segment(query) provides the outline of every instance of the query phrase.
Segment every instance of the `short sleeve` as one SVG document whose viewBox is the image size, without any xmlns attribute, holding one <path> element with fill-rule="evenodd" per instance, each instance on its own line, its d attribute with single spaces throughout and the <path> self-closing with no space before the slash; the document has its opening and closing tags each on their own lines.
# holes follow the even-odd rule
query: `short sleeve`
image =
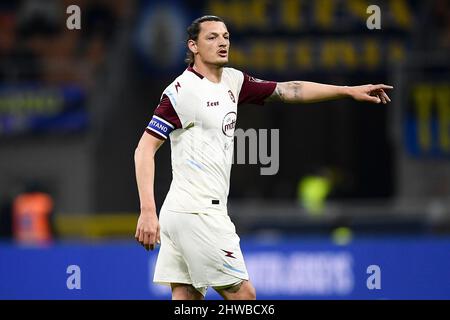
<svg viewBox="0 0 450 320">
<path fill-rule="evenodd" d="M 156 108 L 153 115 L 151 120 L 146 128 L 146 132 L 160 139 L 165 140 L 167 139 L 169 135 L 173 130 L 181 128 L 181 123 L 179 118 L 168 96 L 164 94 L 161 99 L 160 103 Z"/>
<path fill-rule="evenodd" d="M 258 79 L 243 73 L 244 77 L 240 92 L 239 94 L 238 105 L 245 104 L 245 103 L 263 105 L 266 98 L 272 95 L 276 87 L 277 83 L 272 81 L 267 81 Z"/>
</svg>

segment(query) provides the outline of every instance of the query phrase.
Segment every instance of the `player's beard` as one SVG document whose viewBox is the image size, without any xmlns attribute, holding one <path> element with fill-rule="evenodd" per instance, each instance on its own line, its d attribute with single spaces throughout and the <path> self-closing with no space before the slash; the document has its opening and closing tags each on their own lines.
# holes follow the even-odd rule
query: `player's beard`
<svg viewBox="0 0 450 320">
<path fill-rule="evenodd" d="M 224 62 L 220 62 L 215 65 L 220 68 L 221 68 L 225 67 L 228 63 L 228 61 Z"/>
<path fill-rule="evenodd" d="M 217 68 L 221 68 L 225 67 L 228 63 L 228 58 L 225 62 L 225 60 L 221 60 L 208 63 L 205 64 L 208 65 L 211 67 Z"/>
<path fill-rule="evenodd" d="M 229 61 L 228 56 L 226 60 L 225 59 L 221 59 L 214 64 L 218 67 L 223 67 L 227 65 L 228 63 L 228 59 Z"/>
</svg>

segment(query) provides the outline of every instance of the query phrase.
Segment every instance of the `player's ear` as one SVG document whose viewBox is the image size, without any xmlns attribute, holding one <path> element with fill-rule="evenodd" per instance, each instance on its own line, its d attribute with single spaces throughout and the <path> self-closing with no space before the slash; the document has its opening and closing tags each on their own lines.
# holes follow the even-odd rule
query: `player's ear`
<svg viewBox="0 0 450 320">
<path fill-rule="evenodd" d="M 197 45 L 195 41 L 191 39 L 189 40 L 188 41 L 188 47 L 195 55 L 198 52 Z"/>
</svg>

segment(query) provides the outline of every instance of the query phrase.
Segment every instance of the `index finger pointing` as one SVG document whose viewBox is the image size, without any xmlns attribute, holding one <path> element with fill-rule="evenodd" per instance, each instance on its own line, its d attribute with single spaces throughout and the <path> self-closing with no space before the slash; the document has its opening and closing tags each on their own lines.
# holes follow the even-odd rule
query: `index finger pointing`
<svg viewBox="0 0 450 320">
<path fill-rule="evenodd" d="M 382 84 L 377 84 L 379 85 L 375 85 L 374 88 L 375 90 L 380 89 L 393 89 L 393 86 Z"/>
</svg>

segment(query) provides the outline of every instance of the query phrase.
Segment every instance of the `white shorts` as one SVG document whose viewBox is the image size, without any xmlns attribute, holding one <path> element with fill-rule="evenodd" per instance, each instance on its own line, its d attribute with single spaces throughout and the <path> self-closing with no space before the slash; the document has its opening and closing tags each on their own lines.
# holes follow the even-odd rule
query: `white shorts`
<svg viewBox="0 0 450 320">
<path fill-rule="evenodd" d="M 248 275 L 239 243 L 240 239 L 236 232 L 235 227 L 227 214 L 182 213 L 166 210 L 162 207 L 159 218 L 160 226 L 161 245 L 156 264 L 153 282 L 161 284 L 170 285 L 170 283 L 177 283 L 190 284 L 205 296 L 208 287 L 218 287 L 232 285 L 248 279 Z"/>
</svg>

